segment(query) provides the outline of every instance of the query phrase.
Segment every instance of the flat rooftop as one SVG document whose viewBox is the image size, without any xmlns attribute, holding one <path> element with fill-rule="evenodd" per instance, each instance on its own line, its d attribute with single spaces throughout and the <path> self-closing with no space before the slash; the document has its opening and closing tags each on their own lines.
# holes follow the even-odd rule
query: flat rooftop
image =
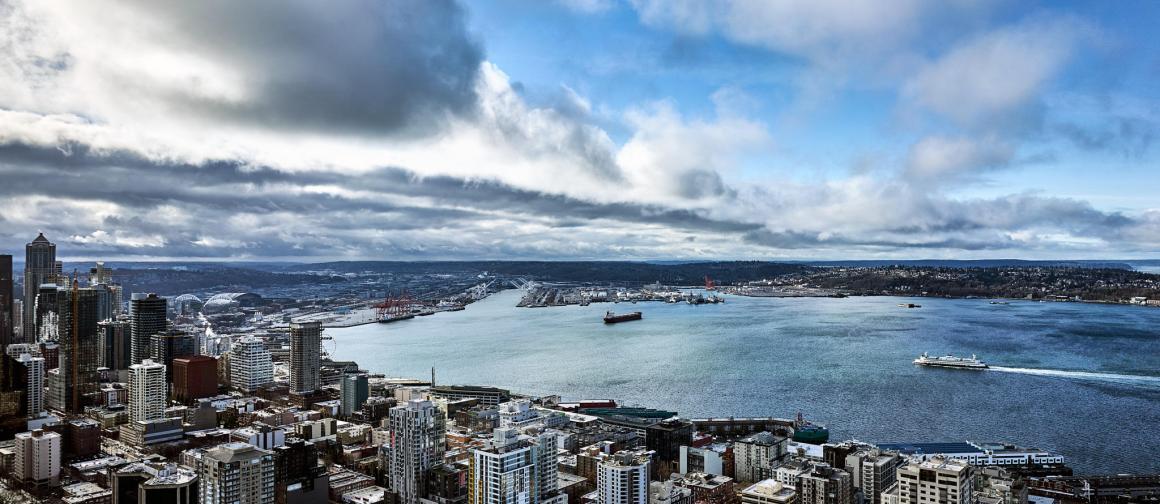
<svg viewBox="0 0 1160 504">
<path fill-rule="evenodd" d="M 909 455 L 916 454 L 952 454 L 979 453 L 983 451 L 967 442 L 944 442 L 942 443 L 889 443 L 879 444 L 878 447 L 883 450 L 897 451 L 901 453 Z"/>
</svg>

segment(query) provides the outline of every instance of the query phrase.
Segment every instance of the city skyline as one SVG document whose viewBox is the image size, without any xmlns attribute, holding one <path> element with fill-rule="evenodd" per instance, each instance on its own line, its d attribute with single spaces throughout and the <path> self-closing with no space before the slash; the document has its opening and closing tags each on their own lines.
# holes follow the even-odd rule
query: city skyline
<svg viewBox="0 0 1160 504">
<path fill-rule="evenodd" d="M 41 231 L 61 248 L 61 258 L 127 260 L 759 259 L 991 258 L 1094 259 L 1155 258 L 1160 246 L 1155 137 L 1160 120 L 1154 85 L 1160 53 L 1149 32 L 1160 7 L 1153 3 L 1034 3 L 900 1 L 883 10 L 877 2 L 577 0 L 267 2 L 85 2 L 12 0 L 0 12 L 4 53 L 0 73 L 0 252 L 24 258 L 20 249 Z"/>
</svg>

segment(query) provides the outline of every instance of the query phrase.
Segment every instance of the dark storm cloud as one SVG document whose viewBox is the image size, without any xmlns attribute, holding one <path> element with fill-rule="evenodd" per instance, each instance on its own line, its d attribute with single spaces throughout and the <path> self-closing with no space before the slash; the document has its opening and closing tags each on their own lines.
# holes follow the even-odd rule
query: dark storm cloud
<svg viewBox="0 0 1160 504">
<path fill-rule="evenodd" d="M 483 56 L 482 46 L 467 33 L 463 8 L 454 0 L 347 0 L 322 2 L 310 0 L 210 0 L 191 2 L 183 0 L 137 0 L 133 5 L 157 19 L 168 31 L 162 44 L 171 44 L 194 55 L 227 64 L 243 72 L 248 95 L 240 102 L 187 95 L 168 97 L 174 101 L 187 103 L 188 112 L 218 115 L 235 121 L 256 122 L 268 127 L 368 133 L 427 131 L 448 114 L 472 114 L 476 103 L 475 82 Z"/>
<path fill-rule="evenodd" d="M 63 151 L 58 149 L 8 145 L 0 147 L 0 172 L 8 182 L 0 187 L 0 197 L 39 195 L 71 201 L 106 201 L 125 207 L 125 215 L 105 217 L 102 229 L 166 237 L 165 255 L 206 255 L 206 247 L 190 245 L 207 235 L 245 244 L 243 252 L 249 255 L 288 256 L 346 252 L 362 254 L 379 251 L 373 243 L 353 241 L 340 244 L 352 250 L 327 248 L 326 237 L 358 235 L 365 231 L 416 231 L 447 230 L 467 232 L 480 221 L 497 220 L 537 222 L 552 227 L 574 227 L 580 232 L 597 220 L 643 225 L 718 233 L 733 233 L 760 229 L 760 224 L 716 220 L 695 211 L 627 203 L 597 203 L 560 195 L 520 189 L 495 181 L 473 181 L 447 176 L 421 177 L 400 168 L 383 168 L 355 175 L 328 172 L 290 173 L 232 162 L 216 162 L 198 166 L 154 162 L 130 153 L 94 154 L 80 144 Z M 317 223 L 317 230 L 316 247 L 307 252 L 287 245 L 279 235 L 261 240 L 232 236 L 219 224 L 239 214 L 267 215 L 278 214 Z M 185 229 L 156 218 L 154 210 L 167 204 L 202 221 L 200 226 Z M 298 192 L 306 186 L 335 187 L 383 197 L 349 196 Z M 57 232 L 83 236 L 95 231 L 59 221 Z M 390 195 L 409 201 L 424 200 L 428 205 L 392 203 Z M 92 253 L 134 253 L 130 250 L 93 249 Z M 224 248 L 215 252 L 225 254 L 238 252 Z"/>
<path fill-rule="evenodd" d="M 8 145 L 0 147 L 0 164 L 13 181 L 0 188 L 0 195 L 52 194 L 80 199 L 95 198 L 135 207 L 147 207 L 175 201 L 234 211 L 284 211 L 299 212 L 325 210 L 407 211 L 425 219 L 464 219 L 476 214 L 454 208 L 465 207 L 477 211 L 502 212 L 563 219 L 605 219 L 719 232 L 739 232 L 761 228 L 758 224 L 715 220 L 693 210 L 671 209 L 656 205 L 621 203 L 597 203 L 561 195 L 521 189 L 499 182 L 483 180 L 472 181 L 448 176 L 419 177 L 404 169 L 387 167 L 356 175 L 346 175 L 332 172 L 288 173 L 264 167 L 251 167 L 234 162 L 214 162 L 199 166 L 155 163 L 132 154 L 92 155 L 82 146 L 74 146 L 69 156 L 55 149 Z M 237 190 L 238 186 L 259 188 L 275 186 L 286 184 L 298 187 L 310 185 L 333 185 L 355 190 L 427 198 L 442 208 L 400 207 L 377 201 L 357 200 L 322 194 L 303 196 L 295 194 L 248 194 Z M 44 180 L 53 180 L 49 187 Z"/>
<path fill-rule="evenodd" d="M 770 250 L 834 249 L 884 251 L 910 249 L 978 250 L 1058 248 L 1058 244 L 1040 243 L 1034 232 L 1016 239 L 1011 232 L 1047 228 L 1085 239 L 1096 238 L 1115 243 L 1131 243 L 1133 234 L 1151 225 L 1118 213 L 1101 212 L 1081 201 L 1024 194 L 991 199 L 959 200 L 913 195 L 912 213 L 895 225 L 867 226 L 856 232 L 820 232 L 817 223 L 805 222 L 800 228 L 776 230 L 757 223 L 716 218 L 705 212 L 639 203 L 602 203 L 515 187 L 493 180 L 471 180 L 448 176 L 421 177 L 405 169 L 387 167 L 356 174 L 318 171 L 295 173 L 229 161 L 191 165 L 152 161 L 129 152 L 95 153 L 82 144 L 62 149 L 8 144 L 0 147 L 0 199 L 40 196 L 65 203 L 104 202 L 116 204 L 120 210 L 95 225 L 78 210 L 47 203 L 44 219 L 50 231 L 77 253 L 99 256 L 156 255 L 171 257 L 402 257 L 599 257 L 615 246 L 618 250 L 667 246 L 647 234 L 648 229 L 692 235 L 736 238 L 743 243 Z M 565 234 L 540 237 L 533 234 L 516 239 L 514 228 L 524 224 Z M 31 230 L 15 229 L 0 216 L 0 235 L 21 242 Z M 610 231 L 617 236 L 615 244 L 594 236 Z M 778 208 L 792 212 L 798 204 L 782 201 Z M 140 237 L 162 237 L 164 244 L 144 240 Z"/>
</svg>

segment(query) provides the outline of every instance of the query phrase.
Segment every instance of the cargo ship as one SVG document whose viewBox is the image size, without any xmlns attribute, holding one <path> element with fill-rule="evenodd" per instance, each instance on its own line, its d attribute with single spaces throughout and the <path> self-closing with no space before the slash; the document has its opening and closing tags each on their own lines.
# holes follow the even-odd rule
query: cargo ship
<svg viewBox="0 0 1160 504">
<path fill-rule="evenodd" d="M 804 419 L 803 414 L 799 411 L 793 423 L 793 429 L 792 440 L 796 442 L 812 444 L 822 444 L 827 442 L 829 437 L 829 431 L 825 426 L 813 423 Z"/>
<path fill-rule="evenodd" d="M 970 358 L 948 355 L 937 357 L 931 357 L 925 352 L 914 360 L 914 364 L 922 366 L 953 368 L 957 369 L 984 370 L 990 367 L 985 363 L 972 354 Z"/>
<path fill-rule="evenodd" d="M 384 314 L 378 317 L 377 321 L 380 323 L 388 323 L 411 319 L 415 318 L 415 314 L 409 313 L 405 313 L 401 314 Z"/>
<path fill-rule="evenodd" d="M 622 314 L 615 314 L 611 311 L 607 311 L 603 319 L 605 324 L 610 324 L 638 320 L 642 320 L 642 314 L 640 311 Z"/>
</svg>

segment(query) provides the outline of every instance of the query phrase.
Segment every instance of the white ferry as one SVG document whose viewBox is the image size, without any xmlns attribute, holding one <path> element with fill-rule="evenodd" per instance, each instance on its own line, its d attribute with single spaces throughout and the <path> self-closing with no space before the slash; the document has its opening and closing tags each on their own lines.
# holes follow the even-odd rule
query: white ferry
<svg viewBox="0 0 1160 504">
<path fill-rule="evenodd" d="M 989 367 L 987 364 L 981 361 L 973 354 L 969 358 L 950 355 L 938 357 L 931 357 L 925 352 L 912 362 L 917 365 L 936 367 L 940 367 L 975 370 L 983 370 Z"/>
</svg>

